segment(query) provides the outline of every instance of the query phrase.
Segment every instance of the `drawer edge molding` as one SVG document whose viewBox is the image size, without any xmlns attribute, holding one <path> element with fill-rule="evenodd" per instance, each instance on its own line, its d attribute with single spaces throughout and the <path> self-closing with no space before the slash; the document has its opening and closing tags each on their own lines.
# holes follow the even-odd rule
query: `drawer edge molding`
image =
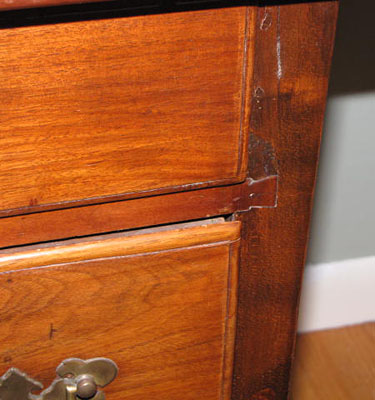
<svg viewBox="0 0 375 400">
<path fill-rule="evenodd" d="M 37 213 L 6 218 L 0 218 L 0 248 L 59 240 L 69 238 L 103 234 L 107 232 L 124 231 L 128 229 L 139 229 L 143 227 L 170 224 L 188 220 L 200 220 L 247 210 L 254 207 L 262 207 L 273 208 L 277 206 L 277 190 L 278 180 L 276 174 L 265 178 L 256 180 L 249 178 L 242 184 L 213 188 L 202 189 L 190 192 L 183 192 L 103 204 Z"/>
<path fill-rule="evenodd" d="M 59 245 L 51 247 L 35 249 L 28 251 L 13 253 L 3 253 L 0 257 L 0 273 L 50 265 L 71 262 L 90 260 L 106 257 L 118 257 L 136 255 L 196 246 L 209 245 L 214 243 L 233 242 L 240 239 L 240 222 L 234 221 L 232 222 L 217 223 L 208 225 L 201 225 L 189 228 L 164 231 L 156 233 L 136 234 L 129 236 L 123 236 L 101 240 L 95 240 L 88 242 L 78 243 L 67 245 Z"/>
</svg>

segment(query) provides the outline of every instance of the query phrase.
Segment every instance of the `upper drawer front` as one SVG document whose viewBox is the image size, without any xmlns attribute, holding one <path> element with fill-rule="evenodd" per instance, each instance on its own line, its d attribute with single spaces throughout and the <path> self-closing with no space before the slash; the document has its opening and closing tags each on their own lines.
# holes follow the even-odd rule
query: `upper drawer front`
<svg viewBox="0 0 375 400">
<path fill-rule="evenodd" d="M 118 364 L 119 374 L 116 380 L 104 390 L 109 400 L 177 400 L 230 400 L 230 391 L 234 333 L 239 222 L 230 222 L 112 239 L 4 255 L 0 259 L 0 377 L 11 367 L 16 367 L 48 387 L 55 376 L 55 369 L 62 360 L 73 357 L 88 359 L 96 357 L 108 357 Z"/>
<path fill-rule="evenodd" d="M 170 191 L 191 185 L 207 186 L 241 181 L 245 177 L 246 151 L 247 108 L 244 103 L 247 72 L 251 66 L 245 63 L 249 17 L 245 7 L 204 11 L 17 28 L 0 31 L 0 192 L 0 213 L 23 213 L 41 206 L 57 207 L 60 203 L 101 201 L 105 198 L 132 196 L 149 191 Z"/>
</svg>

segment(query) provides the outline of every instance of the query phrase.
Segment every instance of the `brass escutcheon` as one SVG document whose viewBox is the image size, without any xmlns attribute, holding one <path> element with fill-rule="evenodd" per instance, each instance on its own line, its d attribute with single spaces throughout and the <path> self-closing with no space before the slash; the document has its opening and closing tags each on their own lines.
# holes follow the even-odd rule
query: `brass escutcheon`
<svg viewBox="0 0 375 400">
<path fill-rule="evenodd" d="M 39 382 L 29 377 L 28 375 L 16 368 L 10 368 L 0 379 L 0 400 L 84 400 L 88 399 L 95 400 L 105 400 L 105 393 L 99 390 L 109 384 L 116 378 L 118 371 L 118 367 L 112 360 L 105 358 L 95 358 L 86 360 L 82 360 L 77 358 L 71 358 L 63 361 L 56 369 L 57 377 L 48 388 L 44 390 L 38 395 L 31 392 L 43 390 L 43 385 Z"/>
</svg>

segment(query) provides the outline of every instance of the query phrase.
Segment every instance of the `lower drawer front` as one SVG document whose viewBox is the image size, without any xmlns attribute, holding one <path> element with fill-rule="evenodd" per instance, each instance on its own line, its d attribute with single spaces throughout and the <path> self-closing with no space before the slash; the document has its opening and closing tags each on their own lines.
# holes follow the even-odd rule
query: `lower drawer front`
<svg viewBox="0 0 375 400">
<path fill-rule="evenodd" d="M 0 258 L 0 377 L 11 367 L 17 368 L 48 387 L 56 376 L 55 369 L 62 360 L 73 357 L 84 359 L 103 357 L 111 358 L 119 368 L 118 377 L 104 391 L 108 399 L 147 399 L 166 400 L 229 399 L 233 350 L 239 222 L 218 222 L 179 229 L 168 229 L 149 233 L 119 236 L 101 240 L 47 247 L 42 249 L 31 249 L 21 253 L 2 254 Z M 13 389 L 6 386 L 3 379 L 0 394 Z"/>
</svg>

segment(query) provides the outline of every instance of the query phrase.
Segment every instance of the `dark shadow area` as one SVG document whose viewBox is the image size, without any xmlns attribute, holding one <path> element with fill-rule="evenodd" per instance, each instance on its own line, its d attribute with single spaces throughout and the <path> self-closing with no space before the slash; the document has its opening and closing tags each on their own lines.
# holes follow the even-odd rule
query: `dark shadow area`
<svg viewBox="0 0 375 400">
<path fill-rule="evenodd" d="M 337 95 L 375 90 L 375 0 L 340 0 L 340 7 L 335 48 L 333 58 L 329 95 Z"/>
<path fill-rule="evenodd" d="M 35 8 L 7 11 L 0 12 L 0 29 L 22 26 L 60 23 L 78 21 L 114 18 L 154 14 L 168 13 L 199 10 L 230 7 L 248 5 L 256 5 L 259 0 L 237 0 L 237 2 L 221 0 L 184 0 L 180 1 L 170 0 L 117 0 L 103 2 L 57 6 L 42 8 Z"/>
<path fill-rule="evenodd" d="M 333 1 L 331 0 L 222 0 L 115 0 L 102 2 L 56 6 L 7 11 L 0 12 L 0 29 L 22 26 L 60 23 L 87 20 L 112 18 L 142 15 L 167 13 L 222 8 L 244 6 L 272 6 L 294 4 L 299 3 Z"/>
</svg>

